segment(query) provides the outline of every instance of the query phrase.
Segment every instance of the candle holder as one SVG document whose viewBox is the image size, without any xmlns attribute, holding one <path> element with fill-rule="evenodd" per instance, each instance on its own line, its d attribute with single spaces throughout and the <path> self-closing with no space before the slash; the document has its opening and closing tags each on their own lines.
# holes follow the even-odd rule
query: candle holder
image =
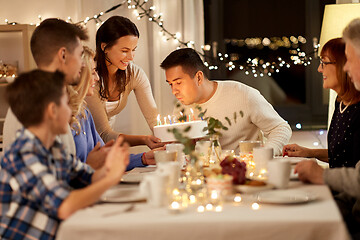
<svg viewBox="0 0 360 240">
<path fill-rule="evenodd" d="M 187 192 L 181 189 L 174 188 L 172 192 L 170 198 L 170 202 L 168 208 L 169 212 L 176 214 L 182 212 L 188 207 L 189 201 Z"/>
</svg>

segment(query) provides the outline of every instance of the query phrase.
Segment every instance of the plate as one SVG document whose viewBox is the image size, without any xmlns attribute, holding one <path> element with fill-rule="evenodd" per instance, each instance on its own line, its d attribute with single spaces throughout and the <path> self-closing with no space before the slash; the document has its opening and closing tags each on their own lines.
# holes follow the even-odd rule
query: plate
<svg viewBox="0 0 360 240">
<path fill-rule="evenodd" d="M 259 186 L 243 185 L 234 185 L 234 189 L 239 192 L 244 193 L 255 193 L 268 190 L 273 189 L 275 186 L 271 184 L 267 184 L 263 186 Z"/>
<path fill-rule="evenodd" d="M 145 200 L 147 198 L 141 194 L 140 193 L 138 188 L 112 188 L 108 190 L 101 196 L 100 200 L 103 202 L 112 203 L 136 202 Z"/>
<path fill-rule="evenodd" d="M 257 197 L 259 202 L 263 203 L 284 204 L 293 204 L 306 203 L 315 200 L 316 198 L 315 196 L 307 192 L 299 190 L 273 190 L 275 191 L 270 191 L 260 192 Z"/>
<path fill-rule="evenodd" d="M 285 156 L 287 157 L 278 157 L 282 159 L 286 159 L 291 162 L 290 163 L 290 164 L 295 165 L 300 162 L 304 160 L 309 160 L 312 158 L 298 157 L 289 157 Z M 276 159 L 276 158 L 277 157 L 273 158 Z"/>
<path fill-rule="evenodd" d="M 142 180 L 144 176 L 143 174 L 132 174 L 131 173 L 123 175 L 122 179 L 121 177 L 121 182 L 128 183 L 140 183 Z"/>
<path fill-rule="evenodd" d="M 150 174 L 156 170 L 156 167 L 147 167 L 143 168 L 135 168 L 124 175 L 123 176 L 121 180 L 121 182 L 126 183 L 140 183 L 145 175 Z"/>
</svg>

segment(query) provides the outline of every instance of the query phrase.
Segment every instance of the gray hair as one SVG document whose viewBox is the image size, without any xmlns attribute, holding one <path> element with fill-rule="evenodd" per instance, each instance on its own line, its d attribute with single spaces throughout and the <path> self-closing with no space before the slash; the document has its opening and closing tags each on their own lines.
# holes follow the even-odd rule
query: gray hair
<svg viewBox="0 0 360 240">
<path fill-rule="evenodd" d="M 360 55 L 360 18 L 355 18 L 357 19 L 353 19 L 346 27 L 343 31 L 343 38 L 345 41 L 346 42 L 351 42 L 357 53 Z"/>
</svg>

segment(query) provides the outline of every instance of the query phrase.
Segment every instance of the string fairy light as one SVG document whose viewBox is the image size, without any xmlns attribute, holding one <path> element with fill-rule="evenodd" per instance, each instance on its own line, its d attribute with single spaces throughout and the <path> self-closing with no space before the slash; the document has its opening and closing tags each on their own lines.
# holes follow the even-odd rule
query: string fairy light
<svg viewBox="0 0 360 240">
<path fill-rule="evenodd" d="M 210 70 L 218 70 L 220 64 L 225 66 L 229 71 L 236 69 L 244 71 L 246 75 L 253 74 L 254 77 L 264 77 L 265 75 L 270 76 L 275 73 L 279 73 L 280 69 L 285 67 L 290 68 L 291 64 L 308 66 L 311 62 L 312 58 L 298 48 L 289 50 L 290 55 L 290 60 L 286 61 L 280 58 L 279 58 L 274 61 L 266 61 L 258 57 L 250 58 L 244 63 L 238 63 L 239 57 L 237 53 L 232 53 L 228 54 L 218 53 L 215 57 L 208 54 L 211 50 L 211 45 L 204 45 L 206 46 L 201 46 L 202 52 L 200 52 L 195 49 L 196 52 L 203 57 L 205 66 Z M 156 6 L 152 5 L 149 7 L 148 0 L 126 0 L 106 10 L 92 16 L 93 17 L 88 16 L 83 20 L 76 23 L 85 28 L 90 21 L 94 21 L 98 28 L 103 22 L 101 18 L 104 15 L 115 10 L 121 6 L 126 5 L 129 10 L 132 10 L 137 20 L 146 19 L 155 24 L 160 28 L 159 33 L 163 41 L 167 42 L 171 40 L 178 45 L 177 49 L 184 47 L 194 48 L 195 42 L 191 40 L 189 41 L 184 41 L 180 32 L 172 33 L 164 27 L 163 13 L 155 13 Z M 250 38 L 234 40 L 225 39 L 225 43 L 235 43 L 241 46 L 246 46 L 250 48 L 260 48 L 267 47 L 270 49 L 275 50 L 281 47 L 293 47 L 297 45 L 306 43 L 306 39 L 302 36 L 296 37 L 292 36 L 289 38 L 285 37 L 281 38 Z M 9 25 L 15 25 L 20 23 L 15 22 L 11 22 L 7 19 L 5 19 L 5 23 Z M 314 42 L 314 53 L 319 48 L 319 44 Z M 39 22 L 35 25 L 39 25 L 42 20 L 42 16 L 38 15 Z M 69 16 L 66 21 L 73 23 L 71 17 Z"/>
</svg>

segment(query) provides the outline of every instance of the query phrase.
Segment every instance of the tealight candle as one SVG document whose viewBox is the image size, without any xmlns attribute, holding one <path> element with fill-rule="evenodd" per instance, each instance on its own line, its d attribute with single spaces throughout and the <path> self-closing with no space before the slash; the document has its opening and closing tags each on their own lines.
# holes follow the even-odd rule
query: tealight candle
<svg viewBox="0 0 360 240">
<path fill-rule="evenodd" d="M 173 201 L 170 205 L 168 209 L 171 213 L 175 214 L 180 213 L 182 209 L 181 210 L 181 206 L 179 202 Z"/>
<path fill-rule="evenodd" d="M 205 211 L 205 207 L 201 205 L 199 206 L 198 206 L 197 210 L 199 213 L 203 213 Z"/>
<path fill-rule="evenodd" d="M 196 199 L 195 195 L 191 195 L 190 194 L 189 199 L 190 204 L 194 204 L 196 201 Z"/>
<path fill-rule="evenodd" d="M 223 207 L 221 206 L 223 205 L 219 205 L 215 207 L 215 211 L 218 212 L 222 212 Z"/>
<path fill-rule="evenodd" d="M 205 209 L 209 211 L 213 210 L 213 205 L 210 203 L 208 203 L 205 208 L 207 208 Z"/>
<path fill-rule="evenodd" d="M 242 200 L 241 195 L 240 194 L 236 194 L 234 198 L 234 202 L 236 203 L 240 203 Z"/>
<path fill-rule="evenodd" d="M 258 210 L 260 207 L 261 206 L 257 203 L 253 203 L 252 206 L 253 211 L 254 210 Z"/>
</svg>

